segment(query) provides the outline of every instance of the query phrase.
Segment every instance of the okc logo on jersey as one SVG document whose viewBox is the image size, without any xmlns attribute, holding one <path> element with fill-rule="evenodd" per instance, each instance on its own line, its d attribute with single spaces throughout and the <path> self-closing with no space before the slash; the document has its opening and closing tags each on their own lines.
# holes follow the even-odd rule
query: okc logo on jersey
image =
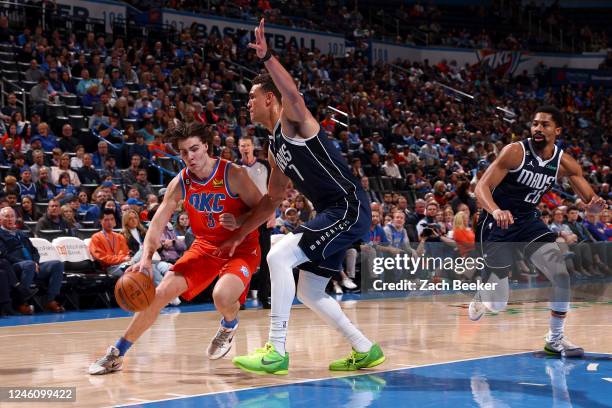
<svg viewBox="0 0 612 408">
<path fill-rule="evenodd" d="M 226 194 L 222 193 L 193 193 L 189 198 L 189 203 L 192 207 L 198 211 L 202 212 L 211 213 L 221 213 L 225 207 L 219 202 L 226 198 Z"/>
</svg>

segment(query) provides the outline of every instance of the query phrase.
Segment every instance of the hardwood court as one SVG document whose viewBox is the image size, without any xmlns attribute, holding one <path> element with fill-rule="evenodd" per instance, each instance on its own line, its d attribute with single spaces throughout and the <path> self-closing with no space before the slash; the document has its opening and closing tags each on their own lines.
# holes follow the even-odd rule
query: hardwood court
<svg viewBox="0 0 612 408">
<path fill-rule="evenodd" d="M 0 346 L 3 351 L 0 373 L 2 386 L 77 386 L 77 406 L 104 406 L 127 404 L 214 392 L 227 391 L 274 384 L 289 384 L 306 380 L 351 375 L 327 371 L 327 365 L 331 360 L 348 354 L 350 347 L 311 312 L 300 305 L 293 308 L 289 331 L 290 371 L 288 376 L 259 376 L 245 374 L 232 366 L 230 359 L 237 353 L 243 354 L 263 345 L 268 335 L 268 311 L 256 310 L 242 311 L 236 346 L 225 359 L 209 362 L 204 352 L 218 325 L 219 317 L 216 312 L 179 313 L 161 316 L 153 327 L 132 347 L 125 362 L 123 371 L 104 376 L 89 376 L 86 371 L 89 364 L 104 353 L 106 348 L 120 336 L 128 323 L 128 318 L 83 321 L 0 328 Z M 411 301 L 395 299 L 344 302 L 343 307 L 349 317 L 368 335 L 380 343 L 388 359 L 373 372 L 487 356 L 523 352 L 541 349 L 548 326 L 549 315 L 544 302 L 512 304 L 508 311 L 495 316 L 487 316 L 476 324 L 467 319 L 466 297 L 456 300 L 446 298 Z M 586 351 L 612 353 L 612 303 L 577 304 L 568 317 L 566 333 L 571 340 L 584 347 Z M 42 405 L 21 403 L 19 407 Z M 0 406 L 18 406 L 1 402 Z"/>
</svg>

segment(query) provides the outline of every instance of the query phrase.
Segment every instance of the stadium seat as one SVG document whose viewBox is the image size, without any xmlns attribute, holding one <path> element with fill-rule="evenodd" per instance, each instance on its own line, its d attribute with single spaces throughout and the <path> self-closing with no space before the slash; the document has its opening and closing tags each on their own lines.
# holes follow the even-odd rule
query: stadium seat
<svg viewBox="0 0 612 408">
<path fill-rule="evenodd" d="M 41 230 L 36 234 L 38 238 L 44 238 L 42 239 L 52 240 L 56 238 L 64 236 L 67 232 L 60 230 Z"/>
<path fill-rule="evenodd" d="M 57 250 L 65 266 L 65 273 L 79 276 L 79 280 L 73 292 L 69 294 L 71 303 L 78 309 L 80 304 L 81 297 L 86 296 L 94 297 L 101 302 L 106 307 L 111 307 L 111 297 L 110 292 L 113 288 L 116 279 L 97 269 L 94 262 L 90 254 L 88 247 L 83 240 L 75 237 L 67 237 L 63 236 L 54 239 L 52 243 Z"/>
<path fill-rule="evenodd" d="M 81 228 L 77 229 L 76 234 L 78 238 L 83 239 L 91 238 L 91 236 L 101 230 L 98 228 Z"/>
</svg>

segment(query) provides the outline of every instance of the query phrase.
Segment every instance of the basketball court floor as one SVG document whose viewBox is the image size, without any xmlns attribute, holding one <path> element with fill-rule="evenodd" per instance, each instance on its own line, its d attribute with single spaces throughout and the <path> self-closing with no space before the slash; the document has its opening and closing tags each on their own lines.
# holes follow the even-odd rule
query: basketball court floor
<svg viewBox="0 0 612 408">
<path fill-rule="evenodd" d="M 210 305 L 194 305 L 165 309 L 155 325 L 128 352 L 123 371 L 104 376 L 89 376 L 86 368 L 123 334 L 130 315 L 118 309 L 67 313 L 60 316 L 43 315 L 0 319 L 0 387 L 76 387 L 76 402 L 71 404 L 42 402 L 0 403 L 0 407 L 55 406 L 103 407 L 109 406 L 220 407 L 419 407 L 612 407 L 612 300 L 612 281 L 598 283 L 600 300 L 573 304 L 566 328 L 568 337 L 588 352 L 582 360 L 551 358 L 540 352 L 548 325 L 549 312 L 544 301 L 547 289 L 516 289 L 514 293 L 523 293 L 525 300 L 514 300 L 506 311 L 475 323 L 467 319 L 468 296 L 433 296 L 417 298 L 373 298 L 356 295 L 344 295 L 342 306 L 350 318 L 369 336 L 380 343 L 388 360 L 374 369 L 352 373 L 332 373 L 326 369 L 330 360 L 348 355 L 349 346 L 310 311 L 299 304 L 293 308 L 289 334 L 290 370 L 288 376 L 260 376 L 244 373 L 233 367 L 230 358 L 262 346 L 268 338 L 268 311 L 249 309 L 241 312 L 237 342 L 229 355 L 219 361 L 208 361 L 204 351 L 218 326 L 219 318 Z"/>
</svg>

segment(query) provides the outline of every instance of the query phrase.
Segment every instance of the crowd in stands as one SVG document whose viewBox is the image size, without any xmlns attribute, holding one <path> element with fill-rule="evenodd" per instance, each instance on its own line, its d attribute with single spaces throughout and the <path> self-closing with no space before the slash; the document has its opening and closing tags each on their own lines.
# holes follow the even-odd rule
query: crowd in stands
<svg viewBox="0 0 612 408">
<path fill-rule="evenodd" d="M 0 133 L 3 184 L 0 206 L 14 209 L 16 227 L 32 236 L 46 237 L 50 232 L 91 238 L 90 250 L 104 272 L 117 276 L 138 257 L 147 224 L 161 201 L 171 172 L 179 169 L 164 135 L 180 121 L 199 121 L 213 127 L 212 154 L 234 162 L 242 158 L 237 142 L 246 135 L 252 138 L 259 159 L 266 160 L 267 131 L 250 123 L 246 102 L 250 83 L 238 66 L 257 72 L 261 69 L 254 52 L 247 47 L 249 36 L 203 37 L 188 28 L 181 32 L 178 44 L 117 38 L 112 42 L 91 32 L 79 39 L 74 33 L 65 38 L 56 31 L 45 33 L 38 27 L 2 37 L 4 49 L 14 53 L 14 63 L 29 66 L 20 73 L 22 83 L 33 82 L 25 111 L 12 93 L 1 108 Z M 294 78 L 307 104 L 369 194 L 376 222 L 363 242 L 405 251 L 423 251 L 422 242 L 456 243 L 461 254 L 473 251 L 475 218 L 478 208 L 472 192 L 478 179 L 505 145 L 529 136 L 528 125 L 536 106 L 550 103 L 564 110 L 565 129 L 557 143 L 576 158 L 596 192 L 612 203 L 609 138 L 612 127 L 612 96 L 602 88 L 565 86 L 556 89 L 549 86 L 546 67 L 540 66 L 533 75 L 500 73 L 485 66 L 459 66 L 453 61 L 399 61 L 395 64 L 369 64 L 365 50 L 359 47 L 338 59 L 315 50 L 289 48 L 278 57 Z M 609 211 L 596 218 L 584 216 L 584 204 L 575 198 L 566 181 L 543 198 L 542 209 L 553 215 L 560 238 L 571 244 L 610 241 L 612 228 Z M 164 233 L 156 269 L 156 281 L 192 242 L 188 217 L 179 211 Z M 292 186 L 278 211 L 273 233 L 285 234 L 314 216 L 316 210 Z M 593 264 L 583 261 L 590 254 L 579 252 L 576 273 L 588 276 L 609 272 L 604 266 L 611 264 L 607 246 L 593 254 Z M 356 253 L 363 248 L 357 243 L 347 256 L 347 272 L 333 290 L 354 289 Z M 61 120 L 54 109 L 70 109 L 66 101 L 75 101 L 83 116 L 79 122 Z M 474 96 L 471 101 L 436 85 L 436 80 Z M 334 117 L 328 105 L 349 114 L 347 126 L 342 126 L 343 116 Z M 510 114 L 496 115 L 497 105 Z M 6 24 L 6 17 L 0 17 L 0 27 Z"/>
<path fill-rule="evenodd" d="M 373 2 L 357 2 L 342 0 L 311 0 L 307 1 L 287 0 L 216 0 L 208 2 L 189 0 L 162 0 L 152 1 L 130 0 L 129 3 L 142 10 L 164 8 L 255 21 L 264 16 L 269 23 L 297 28 L 339 33 L 352 40 L 374 38 L 409 45 L 438 45 L 461 48 L 566 52 L 597 52 L 608 48 L 609 28 L 604 19 L 578 18 L 572 9 L 563 9 L 557 1 L 552 3 L 517 0 L 495 0 L 485 5 L 458 5 L 438 4 L 432 1 L 419 1 L 399 4 L 393 1 Z M 599 14 L 596 9 L 590 13 Z"/>
</svg>

